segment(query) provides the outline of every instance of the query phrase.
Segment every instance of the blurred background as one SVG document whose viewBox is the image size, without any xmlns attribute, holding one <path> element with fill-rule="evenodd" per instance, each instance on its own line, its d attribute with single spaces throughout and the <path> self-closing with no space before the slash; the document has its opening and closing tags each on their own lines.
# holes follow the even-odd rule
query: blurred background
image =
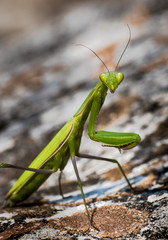
<svg viewBox="0 0 168 240">
<path fill-rule="evenodd" d="M 87 135 L 87 122 L 81 146 L 81 152 L 119 159 L 125 167 L 130 179 L 134 179 L 134 183 L 139 183 L 141 174 L 151 174 L 151 169 L 167 169 L 166 161 L 167 151 L 167 106 L 168 99 L 167 94 L 168 90 L 167 79 L 168 70 L 167 66 L 168 58 L 167 44 L 168 40 L 168 2 L 163 0 L 159 2 L 155 0 L 125 0 L 121 1 L 113 0 L 87 0 L 83 1 L 53 0 L 0 0 L 0 162 L 4 162 L 27 166 L 57 132 L 75 113 L 91 90 L 99 82 L 99 74 L 106 71 L 97 57 L 86 49 L 74 44 L 81 43 L 93 49 L 103 60 L 110 70 L 114 70 L 116 64 L 124 49 L 129 37 L 128 23 L 131 29 L 131 42 L 121 61 L 118 69 L 125 74 L 125 80 L 113 95 L 109 94 L 98 120 L 98 129 L 105 129 L 110 131 L 133 132 L 140 134 L 143 142 L 137 147 L 121 155 L 117 149 L 102 148 L 101 144 L 92 142 Z M 81 177 L 86 186 L 97 183 L 102 179 L 109 181 L 113 180 L 120 181 L 125 187 L 125 183 L 119 172 L 115 175 L 116 166 L 102 162 L 81 159 L 78 163 Z M 11 169 L 0 170 L 0 201 L 22 172 Z M 64 192 L 77 190 L 76 179 L 70 162 L 65 169 L 63 177 L 64 183 Z M 49 196 L 51 188 L 56 194 L 57 175 L 55 174 L 42 186 Z M 111 188 L 112 192 L 119 188 Z M 97 189 L 97 185 L 93 189 Z"/>
</svg>

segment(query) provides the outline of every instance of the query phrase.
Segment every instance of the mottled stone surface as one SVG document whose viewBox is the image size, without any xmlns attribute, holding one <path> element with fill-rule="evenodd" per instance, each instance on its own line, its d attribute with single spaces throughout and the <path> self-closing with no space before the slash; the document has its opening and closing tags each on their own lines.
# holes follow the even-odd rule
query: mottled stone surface
<svg viewBox="0 0 168 240">
<path fill-rule="evenodd" d="M 167 30 L 168 22 L 168 4 L 166 0 L 159 1 L 153 0 L 95 1 L 76 1 L 32 0 L 28 1 L 18 0 L 0 2 L 0 163 L 5 162 L 18 165 L 27 166 L 66 122 L 70 119 L 80 106 L 91 89 L 97 84 L 99 74 L 105 70 L 100 61 L 87 50 L 74 44 L 79 43 L 84 44 L 96 51 L 110 69 L 114 69 L 128 39 L 129 35 L 126 23 L 130 26 L 132 35 L 131 42 L 120 63 L 119 70 L 124 73 L 125 79 L 113 95 L 109 93 L 97 121 L 97 128 L 110 131 L 127 132 L 135 132 L 139 134 L 142 140 L 139 146 L 133 149 L 119 153 L 118 149 L 103 147 L 100 143 L 92 142 L 87 135 L 88 122 L 84 131 L 81 146 L 81 152 L 119 160 L 134 188 L 133 192 L 129 190 L 125 181 L 117 167 L 113 164 L 101 161 L 78 159 L 77 162 L 92 220 L 93 226 L 90 225 L 86 216 L 81 196 L 71 162 L 68 163 L 63 173 L 62 187 L 66 198 L 62 199 L 59 194 L 58 187 L 58 173 L 54 174 L 23 204 L 14 208 L 4 208 L 0 210 L 0 239 L 107 239 L 168 239 L 168 209 L 167 203 L 168 197 L 168 97 L 168 34 Z M 11 169 L 0 169 L 0 201 L 2 205 L 5 195 L 20 175 L 22 171 Z"/>
</svg>

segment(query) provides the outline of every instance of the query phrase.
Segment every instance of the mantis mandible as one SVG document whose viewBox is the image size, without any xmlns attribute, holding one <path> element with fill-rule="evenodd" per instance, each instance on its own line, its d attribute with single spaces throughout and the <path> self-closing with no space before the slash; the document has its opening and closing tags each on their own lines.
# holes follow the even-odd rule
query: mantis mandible
<svg viewBox="0 0 168 240">
<path fill-rule="evenodd" d="M 7 194 L 6 197 L 9 201 L 11 207 L 26 199 L 39 188 L 42 183 L 53 173 L 59 170 L 62 172 L 66 165 L 69 158 L 71 158 L 74 169 L 80 189 L 88 218 L 91 221 L 83 190 L 82 183 L 78 171 L 75 159 L 76 155 L 78 157 L 108 161 L 117 164 L 119 168 L 130 188 L 132 187 L 121 166 L 117 160 L 95 156 L 83 154 L 79 152 L 82 135 L 85 123 L 90 113 L 88 132 L 89 137 L 94 141 L 100 142 L 104 145 L 126 150 L 131 149 L 141 142 L 140 135 L 133 133 L 120 133 L 104 131 L 96 131 L 95 128 L 97 117 L 105 100 L 108 89 L 113 94 L 124 78 L 123 73 L 116 71 L 118 64 L 126 49 L 130 41 L 130 38 L 118 62 L 114 72 L 110 71 L 109 70 L 101 59 L 94 51 L 87 47 L 89 49 L 100 59 L 107 69 L 107 72 L 100 74 L 100 81 L 89 94 L 75 114 L 62 128 L 27 168 L 4 163 L 0 164 L 0 168 L 16 168 L 25 170 L 24 172 Z"/>
</svg>

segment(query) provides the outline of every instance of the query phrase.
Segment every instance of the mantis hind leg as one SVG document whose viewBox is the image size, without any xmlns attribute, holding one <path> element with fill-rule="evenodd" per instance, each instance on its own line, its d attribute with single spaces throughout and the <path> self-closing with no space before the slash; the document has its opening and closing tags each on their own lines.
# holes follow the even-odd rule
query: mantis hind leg
<svg viewBox="0 0 168 240">
<path fill-rule="evenodd" d="M 100 157 L 91 155 L 83 154 L 79 153 L 77 156 L 81 158 L 93 159 L 97 160 L 101 160 L 111 162 L 117 164 L 121 172 L 128 184 L 131 190 L 133 190 L 132 186 L 125 173 L 119 162 L 115 159 L 112 159 Z"/>
<path fill-rule="evenodd" d="M 80 188 L 84 204 L 88 219 L 89 219 L 89 220 L 91 224 L 91 220 L 89 212 L 87 206 L 84 193 L 81 180 L 79 174 L 76 163 L 75 157 L 71 157 L 72 162 L 77 179 L 78 183 L 78 184 Z"/>
<path fill-rule="evenodd" d="M 0 164 L 0 168 L 11 168 L 30 171 L 37 173 L 44 174 L 51 174 L 55 172 L 55 171 L 48 169 L 39 169 L 26 167 L 14 165 L 5 163 L 1 163 L 3 164 Z"/>
<path fill-rule="evenodd" d="M 62 175 L 63 171 L 60 171 L 59 177 L 58 178 L 59 192 L 63 199 L 65 198 L 63 194 L 63 192 L 61 182 Z"/>
</svg>

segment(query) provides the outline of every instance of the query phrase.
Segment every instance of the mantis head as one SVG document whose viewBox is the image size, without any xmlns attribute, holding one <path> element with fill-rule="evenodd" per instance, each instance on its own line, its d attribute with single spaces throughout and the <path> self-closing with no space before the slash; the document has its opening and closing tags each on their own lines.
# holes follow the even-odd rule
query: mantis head
<svg viewBox="0 0 168 240">
<path fill-rule="evenodd" d="M 99 58 L 102 62 L 108 71 L 109 72 L 102 73 L 99 77 L 102 83 L 113 93 L 121 82 L 123 81 L 124 77 L 123 73 L 119 72 L 117 72 L 117 69 L 120 62 L 130 42 L 131 38 L 131 31 L 129 26 L 127 23 L 127 25 L 129 32 L 129 38 L 125 47 L 119 59 L 115 68 L 115 71 L 113 72 L 109 71 L 109 70 L 102 60 Z"/>
<path fill-rule="evenodd" d="M 122 81 L 123 81 L 124 77 L 123 73 L 119 72 L 117 72 L 117 69 L 120 62 L 130 42 L 131 38 L 131 31 L 129 26 L 127 23 L 127 25 L 129 32 L 129 38 L 125 47 L 119 59 L 115 68 L 114 72 L 110 71 L 109 70 L 105 63 L 103 61 L 97 54 L 97 53 L 88 47 L 82 44 L 76 44 L 85 47 L 95 54 L 103 64 L 107 70 L 109 72 L 102 73 L 99 77 L 102 83 L 113 93 L 114 93 L 116 89 Z"/>
<path fill-rule="evenodd" d="M 103 84 L 113 93 L 114 93 L 119 84 L 123 81 L 124 77 L 123 73 L 119 72 L 112 72 L 108 71 L 110 72 L 102 73 L 99 77 L 100 79 Z"/>
</svg>

